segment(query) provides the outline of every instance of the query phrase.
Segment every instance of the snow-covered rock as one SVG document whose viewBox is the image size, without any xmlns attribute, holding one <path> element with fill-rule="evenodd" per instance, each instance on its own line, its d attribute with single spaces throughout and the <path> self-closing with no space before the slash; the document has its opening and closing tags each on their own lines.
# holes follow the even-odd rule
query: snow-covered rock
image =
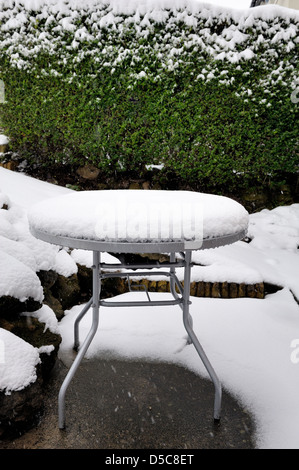
<svg viewBox="0 0 299 470">
<path fill-rule="evenodd" d="M 37 376 L 36 371 L 36 367 L 40 362 L 39 351 L 28 343 L 15 335 L 0 327 L 0 340 L 1 352 L 0 361 L 1 365 L 0 370 L 0 391 L 4 391 L 7 395 L 14 391 L 18 391 L 23 389 L 36 380 Z"/>
</svg>

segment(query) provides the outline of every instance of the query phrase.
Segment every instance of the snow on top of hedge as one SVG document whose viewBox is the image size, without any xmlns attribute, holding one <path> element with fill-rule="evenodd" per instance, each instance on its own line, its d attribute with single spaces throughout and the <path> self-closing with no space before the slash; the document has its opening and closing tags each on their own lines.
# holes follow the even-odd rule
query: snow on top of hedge
<svg viewBox="0 0 299 470">
<path fill-rule="evenodd" d="M 0 0 L 0 8 L 6 7 L 12 9 L 14 5 L 23 7 L 27 10 L 36 11 L 48 6 L 52 7 L 55 11 L 66 12 L 70 10 L 86 10 L 84 11 L 96 10 L 102 6 L 107 6 L 111 8 L 114 13 L 130 15 L 134 14 L 137 10 L 143 15 L 154 10 L 159 11 L 177 9 L 186 10 L 193 14 L 199 13 L 204 7 L 209 8 L 214 15 L 218 15 L 223 12 L 229 12 L 235 16 L 239 16 L 250 11 L 255 17 L 259 17 L 263 16 L 266 20 L 270 19 L 277 15 L 277 9 L 284 10 L 283 17 L 292 16 L 295 10 L 287 9 L 277 6 L 272 5 L 270 10 L 269 5 L 262 7 L 251 9 L 243 9 L 239 10 L 212 4 L 198 0 L 84 0 L 84 2 L 81 0 Z"/>
<path fill-rule="evenodd" d="M 0 31 L 2 47 L 6 48 L 10 45 L 24 43 L 31 46 L 31 50 L 27 49 L 27 54 L 40 52 L 32 46 L 39 45 L 51 50 L 51 41 L 65 33 L 71 33 L 74 38 L 72 45 L 74 49 L 82 41 L 96 41 L 101 42 L 102 37 L 101 30 L 106 29 L 123 34 L 126 29 L 135 28 L 137 36 L 147 37 L 155 24 L 163 24 L 171 34 L 166 34 L 166 39 L 169 44 L 174 43 L 173 33 L 180 33 L 181 39 L 187 40 L 186 48 L 197 45 L 217 58 L 222 51 L 228 52 L 236 50 L 241 45 L 250 42 L 248 32 L 254 28 L 259 34 L 257 39 L 259 44 L 270 39 L 273 44 L 280 42 L 289 43 L 298 41 L 299 12 L 277 6 L 270 5 L 253 9 L 236 10 L 190 0 L 85 0 L 83 7 L 81 1 L 75 0 L 29 0 L 5 1 L 1 0 L 0 5 Z M 226 25 L 218 32 L 212 32 L 214 25 Z M 177 29 L 184 24 L 189 30 Z M 245 54 L 246 59 L 250 58 L 255 54 Z M 27 55 L 24 48 L 23 54 Z"/>
<path fill-rule="evenodd" d="M 158 82 L 166 71 L 175 74 L 189 63 L 204 62 L 201 71 L 192 80 L 210 81 L 215 79 L 222 85 L 231 86 L 240 70 L 250 76 L 251 72 L 247 65 L 251 63 L 254 68 L 258 62 L 259 75 L 250 89 L 247 85 L 236 91 L 245 100 L 252 96 L 253 89 L 266 90 L 277 84 L 284 86 L 288 97 L 296 87 L 298 74 L 296 57 L 299 39 L 299 12 L 274 5 L 241 10 L 226 8 L 193 0 L 87 0 L 83 3 L 78 0 L 0 0 L 0 55 L 7 57 L 11 66 L 31 72 L 35 71 L 42 76 L 57 76 L 70 82 L 82 73 L 80 65 L 85 59 L 93 61 L 94 69 L 89 75 L 97 74 L 100 69 L 113 74 L 118 70 L 121 74 L 125 70 L 132 83 L 148 79 Z M 35 66 L 38 58 L 44 52 L 53 58 L 48 67 Z M 266 96 L 259 102 L 269 104 Z"/>
</svg>

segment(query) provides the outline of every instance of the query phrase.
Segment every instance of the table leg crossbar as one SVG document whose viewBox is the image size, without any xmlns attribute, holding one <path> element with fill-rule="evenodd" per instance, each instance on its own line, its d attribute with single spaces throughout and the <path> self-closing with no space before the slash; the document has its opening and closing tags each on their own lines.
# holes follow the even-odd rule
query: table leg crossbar
<svg viewBox="0 0 299 470">
<path fill-rule="evenodd" d="M 152 306 L 179 305 L 183 313 L 183 323 L 188 335 L 188 342 L 193 344 L 205 367 L 214 385 L 215 390 L 214 407 L 214 419 L 217 423 L 220 419 L 222 391 L 220 382 L 197 337 L 194 332 L 192 318 L 189 312 L 190 299 L 191 259 L 191 251 L 186 249 L 186 253 L 182 253 L 183 261 L 179 260 L 175 262 L 175 253 L 171 253 L 169 263 L 138 266 L 125 264 L 107 265 L 100 262 L 100 253 L 96 251 L 93 252 L 93 280 L 92 297 L 82 310 L 76 319 L 74 326 L 74 349 L 78 351 L 77 355 L 63 382 L 59 392 L 58 401 L 59 429 L 65 429 L 65 395 L 68 387 L 86 352 L 98 328 L 99 320 L 99 306 L 111 307 Z M 162 275 L 169 277 L 170 281 L 170 291 L 174 300 L 168 300 L 152 301 L 145 285 L 137 285 L 146 291 L 147 300 L 143 301 L 110 301 L 100 300 L 101 279 L 112 277 L 127 277 L 130 291 L 133 286 L 130 287 L 130 277 L 145 276 Z M 79 347 L 79 324 L 91 307 L 92 309 L 92 326 L 81 347 Z M 182 286 L 175 273 L 176 267 L 184 267 L 184 286 Z M 135 273 L 118 271 L 123 268 L 132 269 L 139 269 L 140 267 L 148 270 Z M 148 271 L 157 268 L 169 268 L 169 271 Z M 114 269 L 119 272 L 102 272 L 103 267 L 105 269 Z"/>
</svg>

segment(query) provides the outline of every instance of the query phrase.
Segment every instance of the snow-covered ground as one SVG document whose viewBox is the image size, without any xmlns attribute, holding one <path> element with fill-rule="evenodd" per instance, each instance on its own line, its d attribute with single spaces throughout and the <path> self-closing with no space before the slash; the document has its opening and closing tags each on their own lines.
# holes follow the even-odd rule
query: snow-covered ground
<svg viewBox="0 0 299 470">
<path fill-rule="evenodd" d="M 193 268 L 193 280 L 244 282 L 253 283 L 263 281 L 281 285 L 283 289 L 262 299 L 239 298 L 233 299 L 192 298 L 191 312 L 194 322 L 194 330 L 212 363 L 224 387 L 249 409 L 256 421 L 256 447 L 261 448 L 299 448 L 299 307 L 294 298 L 299 296 L 299 203 L 286 207 L 279 207 L 271 211 L 265 210 L 250 216 L 249 237 L 253 239 L 251 243 L 238 242 L 231 246 L 198 252 L 194 256 L 194 260 L 206 266 Z M 76 272 L 76 261 L 90 263 L 90 253 L 75 249 L 72 254 L 34 239 L 28 230 L 27 211 L 35 202 L 69 192 L 70 190 L 36 180 L 25 175 L 0 168 L 0 207 L 5 203 L 9 210 L 0 209 L 0 295 L 12 293 L 21 300 L 29 295 L 41 300 L 42 294 L 36 273 L 39 269 L 54 269 L 66 275 Z M 186 336 L 179 307 L 149 307 L 145 309 L 121 309 L 102 307 L 99 328 L 87 354 L 89 358 L 101 354 L 116 354 L 126 358 L 144 358 L 148 360 L 169 361 L 180 364 L 204 376 L 207 374 L 193 347 L 186 344 Z M 39 360 L 39 351 L 5 330 L 0 329 L 0 389 L 9 391 L 21 389 L 36 379 L 35 368 Z M 59 324 L 50 308 L 45 306 L 34 314 L 52 330 L 59 330 L 63 339 L 60 350 L 60 357 L 68 363 L 73 344 L 72 327 L 75 318 L 82 306 L 73 307 Z M 91 326 L 89 313 L 81 322 L 81 340 Z M 170 294 L 151 293 L 153 300 L 162 297 Z M 129 293 L 122 296 L 134 298 L 145 293 Z"/>
</svg>

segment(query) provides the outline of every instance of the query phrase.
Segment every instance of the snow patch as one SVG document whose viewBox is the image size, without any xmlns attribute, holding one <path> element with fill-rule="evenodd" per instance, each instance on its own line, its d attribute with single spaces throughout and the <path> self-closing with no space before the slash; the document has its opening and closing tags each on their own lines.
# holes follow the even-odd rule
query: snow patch
<svg viewBox="0 0 299 470">
<path fill-rule="evenodd" d="M 40 359 L 38 350 L 17 336 L 4 329 L 0 328 L 0 337 L 1 357 L 0 366 L 0 390 L 5 392 L 8 396 L 13 391 L 18 391 L 23 389 L 37 380 L 36 370 L 36 366 L 40 363 Z"/>
</svg>

